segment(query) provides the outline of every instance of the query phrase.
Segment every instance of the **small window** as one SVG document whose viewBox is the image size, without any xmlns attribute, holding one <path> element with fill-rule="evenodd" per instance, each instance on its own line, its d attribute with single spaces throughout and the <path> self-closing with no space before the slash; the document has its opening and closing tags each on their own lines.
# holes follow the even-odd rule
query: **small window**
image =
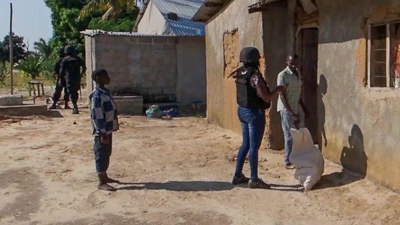
<svg viewBox="0 0 400 225">
<path fill-rule="evenodd" d="M 370 25 L 370 34 L 369 38 L 370 42 L 369 51 L 369 87 L 394 87 L 395 80 L 396 76 L 400 78 L 400 22 L 396 22 L 394 23 L 390 23 L 378 25 Z"/>
</svg>

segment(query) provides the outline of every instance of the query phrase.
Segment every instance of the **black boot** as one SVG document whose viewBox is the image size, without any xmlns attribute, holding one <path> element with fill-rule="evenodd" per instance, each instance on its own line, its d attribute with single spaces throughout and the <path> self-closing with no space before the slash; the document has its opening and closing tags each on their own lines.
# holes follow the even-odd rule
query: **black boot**
<svg viewBox="0 0 400 225">
<path fill-rule="evenodd" d="M 52 102 L 54 103 L 48 108 L 51 110 L 57 109 L 57 107 L 56 103 Z"/>
<path fill-rule="evenodd" d="M 69 104 L 68 106 L 68 101 L 65 101 L 65 104 L 64 109 L 70 109 Z"/>
<path fill-rule="evenodd" d="M 78 107 L 76 102 L 72 101 L 73 103 L 73 110 L 72 114 L 79 114 L 79 112 Z"/>
<path fill-rule="evenodd" d="M 99 190 L 110 191 L 116 191 L 117 189 L 107 184 L 106 175 L 107 177 L 106 173 L 99 173 L 98 175 L 99 183 L 97 187 Z"/>
</svg>

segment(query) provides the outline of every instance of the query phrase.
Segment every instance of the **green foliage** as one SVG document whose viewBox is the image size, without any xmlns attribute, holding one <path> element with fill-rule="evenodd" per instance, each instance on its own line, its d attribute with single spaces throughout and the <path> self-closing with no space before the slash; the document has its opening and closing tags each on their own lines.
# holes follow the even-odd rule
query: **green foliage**
<svg viewBox="0 0 400 225">
<path fill-rule="evenodd" d="M 0 67 L 1 67 L 0 69 L 2 69 L 6 68 L 5 67 L 6 62 L 10 60 L 8 60 L 9 58 L 9 54 L 8 50 L 5 49 L 5 47 L 1 41 L 0 43 L 0 60 L 1 64 Z M 1 72 L 2 70 L 0 72 L 0 76 L 1 74 Z"/>
<path fill-rule="evenodd" d="M 5 79 L 10 72 L 10 67 L 9 63 L 10 59 L 9 54 L 10 54 L 9 41 L 9 35 L 6 35 L 3 40 L 3 41 L 0 42 L 0 83 L 2 86 L 5 85 Z M 14 63 L 18 63 L 25 59 L 28 54 L 28 51 L 26 46 L 24 42 L 23 43 L 24 38 L 14 34 L 12 35 L 13 41 L 13 61 Z"/>
<path fill-rule="evenodd" d="M 118 17 L 114 19 L 106 20 L 105 20 L 101 17 L 100 17 L 104 11 L 98 10 L 94 12 L 93 13 L 94 16 L 98 16 L 92 18 L 89 24 L 89 29 L 97 29 L 106 31 L 127 32 L 131 32 L 133 28 L 135 20 L 133 19 L 137 17 L 139 10 L 135 7 L 131 9 L 129 8 L 118 9 Z"/>
<path fill-rule="evenodd" d="M 50 58 L 53 51 L 52 47 L 51 47 L 49 42 L 48 42 L 42 38 L 40 38 L 38 42 L 34 42 L 34 48 L 37 53 L 41 56 L 46 59 L 48 59 Z"/>
<path fill-rule="evenodd" d="M 117 3 L 121 7 L 117 10 L 118 14 L 115 20 L 102 20 L 101 17 L 109 8 L 90 8 L 86 15 L 80 16 L 83 9 L 88 3 L 94 1 L 88 0 L 44 0 L 46 4 L 51 10 L 52 24 L 54 32 L 51 42 L 51 46 L 54 50 L 69 44 L 75 45 L 78 55 L 84 58 L 84 39 L 80 32 L 86 29 L 99 29 L 109 31 L 113 31 L 128 32 L 132 30 L 134 23 L 134 19 L 137 15 L 139 10 L 135 7 L 122 7 L 124 3 Z M 131 5 L 129 0 L 125 0 L 125 4 Z"/>
<path fill-rule="evenodd" d="M 20 61 L 25 59 L 28 54 L 28 51 L 25 43 L 24 42 L 24 38 L 16 35 L 13 32 L 12 36 L 13 44 L 13 62 L 16 63 L 20 62 Z M 2 65 L 2 67 L 5 67 L 6 62 L 10 62 L 10 58 L 9 56 L 10 52 L 9 41 L 9 35 L 6 35 L 3 40 L 0 44 L 0 61 Z"/>
<path fill-rule="evenodd" d="M 52 71 L 55 61 L 57 53 L 53 51 L 48 41 L 41 39 L 37 42 L 34 43 L 35 52 L 29 52 L 24 42 L 24 38 L 13 34 L 13 52 L 15 67 L 17 69 L 21 72 L 22 75 L 28 75 L 31 79 L 35 79 L 40 76 L 43 76 L 49 79 L 52 75 Z M 6 78 L 9 78 L 10 71 L 9 56 L 9 36 L 7 35 L 0 44 L 0 82 L 2 86 L 7 85 L 5 82 Z"/>
<path fill-rule="evenodd" d="M 53 54 L 47 59 L 42 62 L 41 67 L 41 71 L 40 75 L 47 80 L 53 82 L 51 83 L 55 83 L 57 77 L 55 73 L 54 75 L 53 69 L 55 64 L 58 59 L 58 55 L 57 52 L 53 52 Z"/>
<path fill-rule="evenodd" d="M 138 8 L 137 7 L 137 0 L 89 0 L 81 10 L 80 14 L 78 19 L 81 19 L 99 12 L 102 14 L 102 19 L 106 20 L 113 19 L 124 18 L 123 15 L 124 14 L 128 11 L 133 11 Z"/>
<path fill-rule="evenodd" d="M 38 77 L 42 77 L 49 81 L 55 82 L 56 78 L 56 76 L 53 71 L 54 64 L 55 64 L 58 58 L 58 56 L 54 53 L 53 53 L 47 58 L 46 58 L 42 55 L 33 52 L 29 54 L 27 58 L 15 67 L 22 72 L 22 75 L 27 75 L 33 80 L 37 79 Z"/>
<path fill-rule="evenodd" d="M 87 3 L 83 0 L 45 0 L 46 5 L 50 8 L 52 14 L 51 14 L 53 30 L 53 37 L 51 41 L 51 45 L 52 49 L 58 49 L 65 46 L 69 44 L 75 45 L 78 54 L 83 55 L 84 53 L 84 40 L 80 32 L 81 31 L 87 28 L 91 18 L 87 18 L 77 21 L 81 8 Z"/>
<path fill-rule="evenodd" d="M 89 25 L 89 29 L 95 29 L 107 31 L 126 32 L 131 31 L 134 25 L 133 21 L 130 19 L 124 18 L 126 19 L 110 20 L 103 20 L 100 18 L 93 18 L 90 23 Z"/>
<path fill-rule="evenodd" d="M 9 74 L 10 69 L 7 64 L 2 64 L 4 63 L 0 64 L 0 84 L 5 82 L 4 81 L 4 80 L 7 75 L 8 74 Z"/>
<path fill-rule="evenodd" d="M 55 82 L 56 77 L 53 71 L 54 64 L 59 59 L 58 50 L 69 44 L 75 45 L 78 54 L 84 58 L 84 39 L 80 32 L 86 29 L 96 29 L 108 31 L 128 32 L 132 30 L 134 24 L 134 20 L 137 16 L 139 11 L 132 3 L 137 1 L 129 0 L 119 0 L 115 1 L 107 0 L 101 0 L 102 7 L 95 7 L 97 4 L 91 5 L 87 3 L 92 2 L 96 2 L 96 0 L 44 0 L 46 4 L 52 11 L 51 15 L 53 30 L 53 37 L 48 41 L 41 39 L 33 44 L 35 52 L 28 52 L 27 48 L 24 42 L 24 38 L 13 34 L 13 43 L 14 63 L 17 64 L 16 69 L 20 70 L 22 75 L 28 75 L 32 80 L 38 77 L 42 77 L 47 80 Z M 9 61 L 9 38 L 7 35 L 0 44 L 0 83 L 9 73 L 9 68 L 6 66 Z M 103 20 L 101 16 L 111 15 L 112 20 Z M 79 17 L 84 10 L 86 10 L 87 15 Z"/>
<path fill-rule="evenodd" d="M 41 57 L 36 54 L 29 54 L 25 60 L 24 60 L 16 66 L 16 70 L 17 69 L 26 74 L 30 76 L 32 80 L 35 80 L 38 76 L 39 78 L 42 68 L 42 64 L 44 60 L 45 59 Z"/>
</svg>

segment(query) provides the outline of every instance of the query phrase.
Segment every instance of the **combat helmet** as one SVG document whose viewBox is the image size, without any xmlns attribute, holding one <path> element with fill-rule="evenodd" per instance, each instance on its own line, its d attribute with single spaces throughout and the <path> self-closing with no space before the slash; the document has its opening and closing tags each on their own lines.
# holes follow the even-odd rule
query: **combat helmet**
<svg viewBox="0 0 400 225">
<path fill-rule="evenodd" d="M 242 49 L 240 53 L 240 62 L 245 63 L 254 64 L 259 63 L 260 57 L 261 59 L 260 53 L 257 48 L 251 47 L 246 47 Z"/>
<path fill-rule="evenodd" d="M 71 45 L 67 45 L 66 47 L 65 45 L 64 53 L 67 55 L 74 55 L 75 53 L 75 47 Z"/>
</svg>

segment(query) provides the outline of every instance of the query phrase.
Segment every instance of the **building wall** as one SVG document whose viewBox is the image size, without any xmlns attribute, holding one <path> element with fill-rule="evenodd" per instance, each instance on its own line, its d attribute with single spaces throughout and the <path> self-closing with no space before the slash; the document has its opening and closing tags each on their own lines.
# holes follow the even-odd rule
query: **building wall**
<svg viewBox="0 0 400 225">
<path fill-rule="evenodd" d="M 400 191 L 400 149 L 398 145 L 398 134 L 400 134 L 400 118 L 397 114 L 400 110 L 400 91 L 392 89 L 385 89 L 367 88 L 364 83 L 367 73 L 367 23 L 383 21 L 394 16 L 400 17 L 400 0 L 365 0 L 362 5 L 356 0 L 317 0 L 319 11 L 319 61 L 318 65 L 319 79 L 319 124 L 321 147 L 324 155 L 338 163 L 342 164 L 345 168 L 369 177 L 395 190 Z M 323 137 L 322 132 L 326 133 L 326 142 Z"/>
<path fill-rule="evenodd" d="M 84 89 L 91 91 L 94 87 L 94 83 L 92 79 L 91 78 L 91 73 L 95 67 L 94 63 L 95 61 L 93 60 L 95 56 L 95 52 L 94 39 L 90 37 L 86 36 L 85 37 L 85 63 L 87 68 L 86 73 L 86 88 Z M 90 92 L 89 93 L 86 94 L 90 94 Z"/>
<path fill-rule="evenodd" d="M 150 34 L 162 34 L 165 30 L 166 23 L 165 19 L 159 10 L 151 0 L 150 2 L 139 24 L 138 23 L 138 28 L 137 32 L 139 33 Z"/>
<path fill-rule="evenodd" d="M 88 63 L 94 65 L 93 69 L 100 68 L 104 68 L 109 71 L 111 79 L 111 83 L 108 88 L 113 92 L 124 92 L 128 91 L 138 95 L 142 95 L 146 102 L 163 101 L 175 101 L 177 90 L 177 65 L 176 38 L 172 37 L 138 37 L 124 36 L 98 35 L 92 38 L 95 45 L 93 61 Z M 86 45 L 91 42 L 86 41 Z"/>
<path fill-rule="evenodd" d="M 240 125 L 237 116 L 236 89 L 235 84 L 233 79 L 226 76 L 225 67 L 234 67 L 238 64 L 237 59 L 233 57 L 239 54 L 240 48 L 251 46 L 257 47 L 260 51 L 263 49 L 262 32 L 262 17 L 260 13 L 248 14 L 247 6 L 257 2 L 257 0 L 242 0 L 238 1 L 234 1 L 223 11 L 206 25 L 206 54 L 207 76 L 207 116 L 208 122 L 213 123 L 232 130 L 238 133 L 241 133 Z M 229 43 L 231 44 L 224 44 L 224 40 Z M 233 58 L 224 58 L 226 56 Z"/>
<path fill-rule="evenodd" d="M 277 75 L 286 67 L 286 63 L 285 63 L 287 55 L 292 53 L 293 47 L 293 26 L 294 18 L 293 14 L 289 13 L 290 9 L 293 9 L 295 5 L 295 1 L 289 1 L 289 4 L 285 3 L 274 6 L 270 6 L 269 10 L 262 12 L 263 30 L 263 39 L 266 69 L 265 76 L 271 90 L 277 87 Z M 279 150 L 284 148 L 284 141 L 280 115 L 277 111 L 277 99 L 273 99 L 271 109 L 267 112 L 270 119 L 266 129 L 266 134 L 265 136 L 267 140 L 265 143 L 267 148 Z"/>
<path fill-rule="evenodd" d="M 87 84 L 87 92 L 91 92 L 93 88 L 92 82 L 90 76 L 91 71 L 98 68 L 104 68 L 109 71 L 111 78 L 111 83 L 108 88 L 113 92 L 117 92 L 122 93 L 128 91 L 136 95 L 142 95 L 145 102 L 177 102 L 190 103 L 197 100 L 204 102 L 206 101 L 205 55 L 205 48 L 204 37 L 145 37 L 102 35 L 97 35 L 96 37 L 85 37 L 86 55 L 86 64 L 88 69 Z"/>
<path fill-rule="evenodd" d="M 198 100 L 204 103 L 206 102 L 206 68 L 205 45 L 205 37 L 181 37 L 177 46 L 178 74 L 177 87 L 177 91 L 178 101 L 181 102 L 190 103 L 196 100 Z"/>
<path fill-rule="evenodd" d="M 400 161 L 400 151 L 398 147 L 397 136 L 400 132 L 400 117 L 396 116 L 400 109 L 399 99 L 400 94 L 399 90 L 368 88 L 364 85 L 367 73 L 367 46 L 368 22 L 381 22 L 387 19 L 400 18 L 400 0 L 366 0 L 360 5 L 358 0 L 317 0 L 319 11 L 319 29 L 318 96 L 319 100 L 318 107 L 319 142 L 321 150 L 326 157 L 342 165 L 346 169 L 370 178 L 395 190 L 400 191 L 400 169 L 398 165 Z M 236 64 L 235 60 L 223 60 L 231 54 L 224 54 L 224 33 L 229 32 L 232 36 L 237 28 L 238 41 L 236 46 L 235 38 L 227 38 L 230 42 L 230 51 L 241 48 L 247 45 L 252 45 L 264 50 L 266 65 L 266 76 L 272 87 L 276 81 L 276 75 L 284 66 L 284 57 L 294 49 L 296 28 L 294 24 L 295 0 L 290 0 L 286 9 L 273 8 L 263 13 L 256 13 L 248 15 L 246 6 L 254 2 L 253 1 L 235 1 L 206 25 L 207 72 L 207 97 L 208 109 L 207 114 L 209 122 L 218 124 L 239 133 L 240 129 L 236 116 L 235 90 L 232 79 L 226 79 L 225 63 Z M 268 130 L 272 133 L 267 134 L 267 138 L 273 138 L 266 144 L 277 143 L 277 147 L 281 146 L 280 128 L 275 121 L 277 119 L 272 113 Z M 236 19 L 236 15 L 241 15 L 240 19 Z"/>
</svg>

